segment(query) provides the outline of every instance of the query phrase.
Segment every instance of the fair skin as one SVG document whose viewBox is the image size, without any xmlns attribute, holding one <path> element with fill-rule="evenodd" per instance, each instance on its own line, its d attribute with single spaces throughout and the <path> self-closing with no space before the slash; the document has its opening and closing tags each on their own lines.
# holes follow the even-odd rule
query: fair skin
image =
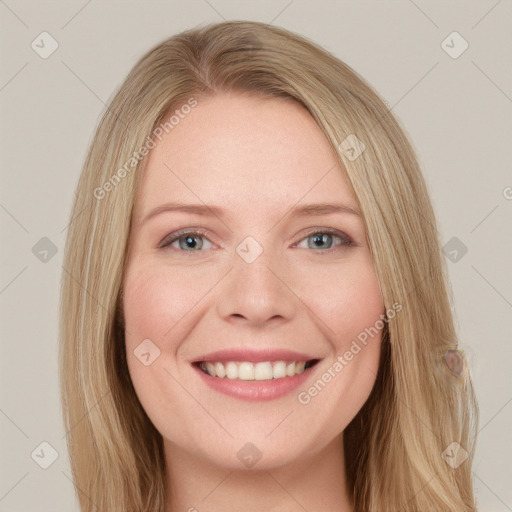
<svg viewBox="0 0 512 512">
<path fill-rule="evenodd" d="M 271 510 L 285 512 L 312 510 L 352 512 L 344 469 L 343 431 L 365 403 L 374 384 L 378 368 L 381 339 L 380 333 L 352 357 L 307 404 L 298 400 L 299 392 L 307 391 L 349 348 L 360 332 L 376 323 L 385 310 L 361 216 L 345 211 L 299 216 L 291 211 L 306 204 L 335 203 L 357 209 L 356 198 L 323 133 L 306 110 L 293 101 L 223 93 L 203 100 L 149 153 L 134 208 L 123 300 L 126 331 L 127 363 L 138 398 L 151 421 L 163 437 L 167 469 L 168 512 L 193 510 L 215 512 Z M 210 351 L 236 347 L 288 349 L 311 355 L 320 361 L 307 371 L 307 379 L 298 389 L 269 401 L 251 401 L 229 396 L 207 386 L 191 363 Z M 145 219 L 155 207 L 174 201 L 220 207 L 224 211 L 215 215 L 170 210 Z M 236 247 L 250 235 L 264 251 L 251 263 L 242 258 Z M 133 353 L 144 339 L 151 339 L 150 353 L 160 350 L 159 356 L 147 366 Z M 185 228 L 202 233 L 184 235 L 163 249 L 159 246 L 169 234 Z M 237 454 L 244 447 L 259 453 L 260 459 L 250 468 Z M 353 242 L 347 246 L 345 235 Z"/>
</svg>

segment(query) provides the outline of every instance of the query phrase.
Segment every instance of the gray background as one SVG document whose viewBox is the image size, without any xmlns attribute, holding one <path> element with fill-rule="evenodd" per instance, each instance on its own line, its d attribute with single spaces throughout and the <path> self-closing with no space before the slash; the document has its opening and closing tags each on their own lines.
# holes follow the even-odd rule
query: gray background
<svg viewBox="0 0 512 512">
<path fill-rule="evenodd" d="M 0 1 L 2 64 L 0 73 L 1 143 L 0 225 L 3 233 L 0 285 L 1 328 L 0 401 L 1 461 L 0 512 L 78 510 L 73 490 L 58 399 L 57 360 L 57 310 L 63 249 L 73 194 L 86 151 L 96 125 L 111 96 L 139 57 L 155 44 L 173 34 L 203 22 L 242 19 L 270 22 L 312 38 L 354 68 L 378 90 L 402 121 L 418 153 L 434 203 L 443 239 L 455 261 L 448 261 L 461 344 L 468 357 L 481 408 L 481 421 L 474 480 L 481 512 L 512 511 L 512 403 L 512 379 L 510 374 L 512 313 L 512 171 L 512 71 L 512 1 L 327 1 L 283 0 L 261 1 L 203 0 L 179 1 Z M 46 31 L 59 43 L 56 51 L 44 60 L 32 47 L 31 42 L 49 50 L 51 41 L 40 33 Z M 448 35 L 456 30 L 470 46 L 455 59 L 464 41 Z M 39 465 L 51 462 L 52 453 L 43 440 L 59 453 L 57 459 L 45 470 Z"/>
</svg>

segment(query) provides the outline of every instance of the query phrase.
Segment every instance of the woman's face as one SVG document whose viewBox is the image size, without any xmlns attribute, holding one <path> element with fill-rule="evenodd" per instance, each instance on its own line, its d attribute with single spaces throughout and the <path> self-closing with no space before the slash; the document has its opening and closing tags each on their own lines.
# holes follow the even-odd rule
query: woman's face
<svg viewBox="0 0 512 512">
<path fill-rule="evenodd" d="M 363 221 L 357 213 L 357 201 L 327 140 L 308 112 L 294 101 L 222 94 L 200 102 L 165 135 L 149 153 L 134 210 L 123 302 L 126 330 L 127 363 L 138 398 L 155 427 L 163 437 L 166 450 L 181 449 L 201 460 L 232 469 L 258 458 L 258 469 L 290 463 L 340 442 L 339 436 L 367 400 L 376 378 L 380 353 L 381 331 L 384 305 L 366 239 Z M 219 373 L 210 377 L 199 365 L 206 360 Z"/>
</svg>

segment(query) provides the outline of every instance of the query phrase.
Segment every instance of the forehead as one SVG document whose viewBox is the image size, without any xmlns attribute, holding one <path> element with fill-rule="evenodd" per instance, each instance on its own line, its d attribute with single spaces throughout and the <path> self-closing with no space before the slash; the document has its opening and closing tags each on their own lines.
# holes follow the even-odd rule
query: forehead
<svg viewBox="0 0 512 512">
<path fill-rule="evenodd" d="M 285 206 L 294 204 L 302 198 L 312 201 L 341 201 L 356 207 L 356 201 L 348 181 L 328 140 L 306 109 L 293 100 L 277 98 L 264 98 L 248 95 L 222 94 L 201 101 L 170 130 L 147 156 L 136 203 L 138 217 L 158 205 L 174 200 L 232 205 L 234 210 L 257 205 L 261 208 L 275 209 L 277 205 Z"/>
</svg>

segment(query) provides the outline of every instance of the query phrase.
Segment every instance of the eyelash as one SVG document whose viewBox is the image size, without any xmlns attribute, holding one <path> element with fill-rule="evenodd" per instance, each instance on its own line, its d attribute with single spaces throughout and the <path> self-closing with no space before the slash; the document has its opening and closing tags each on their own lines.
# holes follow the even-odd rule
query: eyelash
<svg viewBox="0 0 512 512">
<path fill-rule="evenodd" d="M 308 238 L 317 234 L 327 234 L 336 236 L 342 241 L 339 245 L 329 249 L 320 249 L 313 252 L 324 254 L 332 253 L 343 247 L 352 247 L 356 245 L 350 237 L 342 232 L 331 228 L 317 228 L 308 232 L 306 236 L 297 243 L 297 244 Z M 162 249 L 167 249 L 172 250 L 170 245 L 186 235 L 199 235 L 207 239 L 204 230 L 189 230 L 190 228 L 187 229 L 181 230 L 171 234 L 164 238 L 157 248 Z M 179 249 L 174 249 L 175 251 L 190 254 L 204 252 L 203 250 L 193 250 L 187 251 Z"/>
</svg>

